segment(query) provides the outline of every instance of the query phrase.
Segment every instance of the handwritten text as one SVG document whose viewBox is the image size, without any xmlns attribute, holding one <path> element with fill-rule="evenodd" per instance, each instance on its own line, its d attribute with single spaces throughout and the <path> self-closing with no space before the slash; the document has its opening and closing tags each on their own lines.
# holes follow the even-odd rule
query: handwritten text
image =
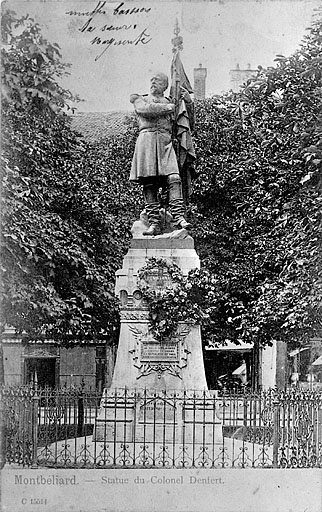
<svg viewBox="0 0 322 512">
<path fill-rule="evenodd" d="M 104 1 L 99 1 L 95 7 L 91 10 L 82 11 L 70 10 L 64 13 L 69 16 L 84 17 L 88 18 L 78 30 L 80 32 L 85 35 L 88 33 L 95 33 L 95 37 L 88 42 L 93 46 L 99 45 L 104 47 L 103 51 L 95 57 L 94 61 L 98 61 L 102 56 L 111 46 L 116 47 L 147 45 L 152 39 L 147 27 L 142 29 L 137 23 L 128 23 L 127 18 L 124 23 L 120 22 L 123 16 L 127 16 L 145 14 L 151 12 L 151 7 L 135 6 L 127 7 L 122 1 L 116 7 L 108 11 L 108 2 Z M 115 34 L 117 33 L 121 36 L 117 39 L 113 37 L 104 39 L 97 34 L 105 32 Z M 123 37 L 123 33 L 127 33 L 133 31 L 137 32 L 129 37 Z M 110 20 L 104 19 L 104 24 L 102 18 L 98 18 L 98 14 L 110 18 Z M 112 23 L 116 16 L 118 23 Z"/>
<path fill-rule="evenodd" d="M 144 44 L 148 44 L 151 40 L 150 36 L 145 29 L 134 39 L 132 40 L 127 39 L 123 40 L 116 40 L 113 37 L 109 39 L 103 40 L 99 37 L 96 36 L 91 42 L 92 45 L 98 44 L 99 45 L 105 45 L 104 50 L 100 54 L 95 57 L 95 61 L 99 60 L 101 57 L 111 45 L 115 46 L 119 46 L 132 45 L 137 46 L 139 43 Z"/>
</svg>

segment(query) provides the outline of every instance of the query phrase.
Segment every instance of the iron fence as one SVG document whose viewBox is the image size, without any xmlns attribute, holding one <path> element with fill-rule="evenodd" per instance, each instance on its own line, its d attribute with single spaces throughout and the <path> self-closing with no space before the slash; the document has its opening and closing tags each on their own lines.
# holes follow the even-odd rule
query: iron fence
<svg viewBox="0 0 322 512">
<path fill-rule="evenodd" d="M 144 468 L 170 467 L 187 468 L 299 468 L 322 467 L 322 391 L 292 389 L 284 391 L 271 390 L 254 393 L 246 392 L 237 394 L 222 392 L 196 391 L 172 392 L 122 389 L 100 393 L 95 390 L 82 388 L 38 389 L 30 387 L 0 389 L 3 413 L 4 445 L 3 459 L 8 463 L 32 467 L 45 466 L 49 467 Z"/>
</svg>

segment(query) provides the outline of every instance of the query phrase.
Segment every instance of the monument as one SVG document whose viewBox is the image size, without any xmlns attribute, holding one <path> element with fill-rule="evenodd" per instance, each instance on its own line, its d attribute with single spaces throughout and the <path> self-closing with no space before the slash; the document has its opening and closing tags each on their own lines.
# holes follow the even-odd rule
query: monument
<svg viewBox="0 0 322 512">
<path fill-rule="evenodd" d="M 200 326 L 180 321 L 172 334 L 159 339 L 151 331 L 151 313 L 142 291 L 142 271 L 146 286 L 155 291 L 167 289 L 176 291 L 176 281 L 171 274 L 171 268 L 176 268 L 185 279 L 190 270 L 201 267 L 199 258 L 194 248 L 194 241 L 189 232 L 191 225 L 186 219 L 185 208 L 189 195 L 193 162 L 195 156 L 192 141 L 193 112 L 192 89 L 183 68 L 180 58 L 182 39 L 177 28 L 172 42 L 174 53 L 171 68 L 170 100 L 163 95 L 168 87 L 168 77 L 160 72 L 152 74 L 149 95 L 132 94 L 130 98 L 138 118 L 139 131 L 132 163 L 130 179 L 142 184 L 145 208 L 140 217 L 133 225 L 131 245 L 124 258 L 122 268 L 116 272 L 116 295 L 120 298 L 121 321 L 118 351 L 111 387 L 104 390 L 100 412 L 97 419 L 94 437 L 96 441 L 109 440 L 122 441 L 126 430 L 126 441 L 139 441 L 153 436 L 154 441 L 158 438 L 158 431 L 163 432 L 165 442 L 181 442 L 183 428 L 187 432 L 193 416 L 194 422 L 203 425 L 203 436 L 207 427 L 213 439 L 213 426 L 220 423 L 212 407 L 205 404 L 205 400 L 195 400 L 192 408 L 186 398 L 197 391 L 203 392 L 204 398 L 207 390 L 202 350 Z"/>
<path fill-rule="evenodd" d="M 175 108 L 174 100 L 169 100 L 164 97 L 164 92 L 168 87 L 168 79 L 165 74 L 158 72 L 151 77 L 151 84 L 150 95 L 143 95 L 133 94 L 131 98 L 139 123 L 139 134 L 136 144 L 131 171 L 130 180 L 142 183 L 145 202 L 146 217 L 149 225 L 142 235 L 159 235 L 162 230 L 160 210 L 158 199 L 158 192 L 159 188 L 165 188 L 168 194 L 168 204 L 173 224 L 179 228 L 191 228 L 190 224 L 184 219 L 185 211 L 181 179 L 176 154 L 173 146 L 172 139 Z M 182 86 L 179 98 L 180 103 L 185 104 L 192 103 L 189 93 Z"/>
</svg>

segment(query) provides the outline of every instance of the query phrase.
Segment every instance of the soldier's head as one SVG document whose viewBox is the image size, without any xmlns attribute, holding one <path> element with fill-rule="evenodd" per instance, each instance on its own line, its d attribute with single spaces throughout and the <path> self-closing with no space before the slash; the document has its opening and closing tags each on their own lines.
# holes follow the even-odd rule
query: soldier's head
<svg viewBox="0 0 322 512">
<path fill-rule="evenodd" d="M 162 95 L 164 92 L 168 87 L 168 79 L 167 75 L 161 72 L 157 72 L 152 75 L 150 83 L 151 83 L 151 85 L 150 90 L 152 94 L 158 94 Z"/>
</svg>

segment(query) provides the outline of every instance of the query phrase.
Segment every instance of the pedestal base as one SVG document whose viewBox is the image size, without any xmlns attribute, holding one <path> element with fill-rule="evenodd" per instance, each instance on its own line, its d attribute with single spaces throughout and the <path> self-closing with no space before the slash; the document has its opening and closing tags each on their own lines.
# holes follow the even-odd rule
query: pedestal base
<svg viewBox="0 0 322 512">
<path fill-rule="evenodd" d="M 180 445 L 187 446 L 202 445 L 209 446 L 222 443 L 222 423 L 216 412 L 216 400 L 207 392 L 167 392 L 140 390 L 133 391 L 125 390 L 104 390 L 99 414 L 96 420 L 94 438 L 95 442 L 119 443 L 135 445 L 148 445 L 151 449 L 156 445 Z"/>
<path fill-rule="evenodd" d="M 118 351 L 111 388 L 104 391 L 99 415 L 96 421 L 94 440 L 120 444 L 124 446 L 148 446 L 155 451 L 155 446 L 176 445 L 185 446 L 199 444 L 210 446 L 222 442 L 222 433 L 221 422 L 216 413 L 214 402 L 208 393 L 203 360 L 200 326 L 179 322 L 176 332 L 168 339 L 160 341 L 154 338 L 149 328 L 149 312 L 137 281 L 138 272 L 150 258 L 165 260 L 172 265 L 176 263 L 185 277 L 190 270 L 199 268 L 200 262 L 195 250 L 193 240 L 185 230 L 180 230 L 177 237 L 172 232 L 169 236 L 134 238 L 130 248 L 124 259 L 122 269 L 116 272 L 116 292 L 121 302 L 121 325 Z M 149 285 L 158 288 L 171 287 L 176 288 L 166 265 L 162 265 L 162 276 L 159 267 L 154 268 L 153 264 L 148 271 Z M 187 390 L 199 390 L 198 394 Z"/>
</svg>

